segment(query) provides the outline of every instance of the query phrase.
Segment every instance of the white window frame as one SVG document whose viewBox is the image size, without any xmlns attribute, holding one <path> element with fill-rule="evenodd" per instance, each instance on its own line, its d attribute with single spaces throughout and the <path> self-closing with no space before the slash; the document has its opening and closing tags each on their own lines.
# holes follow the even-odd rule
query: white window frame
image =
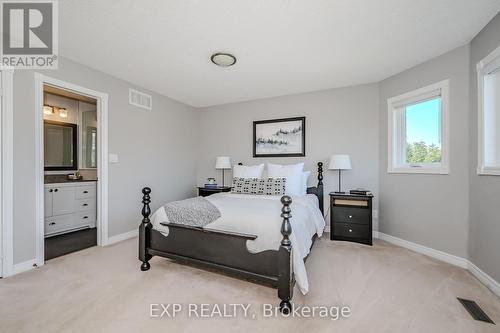
<svg viewBox="0 0 500 333">
<path fill-rule="evenodd" d="M 424 174 L 449 174 L 449 80 L 443 80 L 443 81 L 394 97 L 388 99 L 388 166 L 387 173 L 393 173 Z M 402 137 L 404 128 L 404 117 L 400 111 L 403 106 L 426 101 L 437 97 L 441 97 L 441 148 L 442 158 L 441 163 L 431 164 L 421 164 L 415 165 L 403 164 L 400 162 L 402 153 L 401 148 Z"/>
<path fill-rule="evenodd" d="M 484 121 L 485 117 L 484 110 L 484 77 L 496 69 L 500 67 L 500 46 L 477 64 L 476 68 L 477 70 L 478 92 L 477 99 L 478 97 L 478 160 L 477 175 L 500 175 L 500 166 L 490 167 L 485 166 L 485 158 L 484 153 L 485 149 L 484 130 Z"/>
</svg>

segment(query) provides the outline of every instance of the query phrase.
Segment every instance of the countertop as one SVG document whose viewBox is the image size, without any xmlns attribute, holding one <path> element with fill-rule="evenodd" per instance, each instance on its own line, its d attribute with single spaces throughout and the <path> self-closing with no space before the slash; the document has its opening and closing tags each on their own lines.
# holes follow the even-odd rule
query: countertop
<svg viewBox="0 0 500 333">
<path fill-rule="evenodd" d="M 76 180 L 68 179 L 66 175 L 45 175 L 44 179 L 44 183 L 46 184 L 63 183 L 72 183 L 91 182 L 95 182 L 98 180 L 96 179 L 82 179 Z"/>
</svg>

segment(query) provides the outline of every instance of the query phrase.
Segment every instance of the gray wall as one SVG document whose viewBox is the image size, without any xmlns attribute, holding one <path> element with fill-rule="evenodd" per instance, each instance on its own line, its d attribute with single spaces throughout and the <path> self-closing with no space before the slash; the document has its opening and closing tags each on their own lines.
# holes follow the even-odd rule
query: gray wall
<svg viewBox="0 0 500 333">
<path fill-rule="evenodd" d="M 144 89 L 66 59 L 60 59 L 59 70 L 40 71 L 46 75 L 109 94 L 109 152 L 119 154 L 119 163 L 109 165 L 109 237 L 136 229 L 140 220 L 140 189 L 147 184 L 152 186 L 153 209 L 167 201 L 192 196 L 195 183 L 195 172 L 197 133 L 197 113 L 193 108 L 154 93 L 149 92 L 153 97 L 153 111 L 148 111 L 128 105 L 128 88 Z M 34 71 L 18 70 L 14 75 L 14 264 L 35 258 L 35 176 L 34 157 L 35 151 L 34 122 Z"/>
<path fill-rule="evenodd" d="M 469 46 L 464 46 L 382 81 L 380 85 L 380 209 L 379 217 L 381 232 L 442 251 L 462 257 L 467 257 L 469 203 L 468 166 L 468 125 L 469 115 L 468 111 L 469 101 Z M 387 99 L 439 81 L 450 78 L 450 175 L 387 174 L 387 115 Z"/>
<path fill-rule="evenodd" d="M 245 102 L 205 108 L 200 110 L 200 141 L 197 177 L 199 184 L 203 184 L 207 177 L 216 177 L 220 183 L 221 171 L 214 168 L 216 156 L 230 156 L 233 163 L 242 162 L 247 165 L 269 162 L 289 164 L 301 161 L 306 161 L 305 169 L 314 171 L 308 182 L 311 187 L 316 184 L 316 163 L 322 160 L 325 164 L 325 191 L 326 195 L 337 187 L 337 172 L 326 170 L 330 154 L 345 153 L 350 155 L 353 169 L 343 173 L 344 188 L 364 187 L 373 190 L 376 198 L 375 207 L 378 199 L 378 120 L 379 116 L 378 105 L 378 84 L 370 84 L 359 86 Z M 252 121 L 257 120 L 291 117 L 306 116 L 306 158 L 252 158 Z M 231 172 L 226 170 L 227 182 L 231 181 Z"/>
<path fill-rule="evenodd" d="M 496 280 L 500 282 L 500 261 L 498 257 L 500 250 L 500 214 L 498 208 L 500 201 L 500 176 L 478 176 L 476 172 L 477 168 L 477 156 L 478 148 L 477 137 L 478 97 L 476 64 L 500 45 L 500 13 L 471 41 L 471 52 L 470 71 L 471 75 L 470 94 L 470 115 L 469 119 L 470 127 L 470 224 L 469 256 L 472 262 Z"/>
</svg>

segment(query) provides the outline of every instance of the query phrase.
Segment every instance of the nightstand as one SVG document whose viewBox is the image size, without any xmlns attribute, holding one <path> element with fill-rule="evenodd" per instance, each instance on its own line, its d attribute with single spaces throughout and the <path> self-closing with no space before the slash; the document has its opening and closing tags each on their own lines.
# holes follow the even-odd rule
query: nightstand
<svg viewBox="0 0 500 333">
<path fill-rule="evenodd" d="M 330 228 L 331 226 L 330 235 L 331 240 L 339 240 L 355 242 L 372 245 L 372 195 L 367 196 L 363 195 L 340 194 L 331 192 L 330 195 Z"/>
<path fill-rule="evenodd" d="M 231 191 L 231 187 L 220 187 L 212 188 L 202 187 L 198 187 L 198 192 L 199 196 L 205 197 L 213 194 L 216 193 L 226 192 L 230 192 Z"/>
</svg>

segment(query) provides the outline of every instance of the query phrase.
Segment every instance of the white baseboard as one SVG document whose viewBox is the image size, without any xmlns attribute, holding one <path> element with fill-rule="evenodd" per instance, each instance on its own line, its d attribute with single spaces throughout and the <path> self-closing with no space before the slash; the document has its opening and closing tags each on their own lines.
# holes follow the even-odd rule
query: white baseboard
<svg viewBox="0 0 500 333">
<path fill-rule="evenodd" d="M 13 267 L 13 275 L 19 274 L 30 270 L 36 268 L 36 266 L 34 266 L 36 262 L 36 260 L 34 259 L 32 259 L 30 260 L 16 264 Z"/>
<path fill-rule="evenodd" d="M 418 253 L 423 254 L 444 262 L 466 269 L 468 268 L 468 260 L 464 258 L 453 255 L 437 250 L 415 243 L 379 232 L 378 233 L 378 238 L 393 244 L 409 249 Z"/>
<path fill-rule="evenodd" d="M 106 245 L 110 245 L 126 240 L 133 238 L 138 236 L 138 227 L 137 229 L 124 233 L 110 237 L 109 237 L 107 242 Z"/>
<path fill-rule="evenodd" d="M 398 238 L 393 236 L 378 232 L 377 237 L 374 235 L 375 237 L 396 245 L 403 247 L 421 254 L 426 255 L 441 261 L 466 269 L 483 284 L 500 298 L 500 283 L 495 280 L 467 259 L 456 256 L 437 250 L 418 244 Z"/>
<path fill-rule="evenodd" d="M 483 271 L 478 267 L 476 265 L 469 261 L 468 264 L 468 269 L 470 273 L 474 276 L 495 294 L 499 297 L 500 297 L 500 283 L 495 280 L 490 276 Z"/>
</svg>

